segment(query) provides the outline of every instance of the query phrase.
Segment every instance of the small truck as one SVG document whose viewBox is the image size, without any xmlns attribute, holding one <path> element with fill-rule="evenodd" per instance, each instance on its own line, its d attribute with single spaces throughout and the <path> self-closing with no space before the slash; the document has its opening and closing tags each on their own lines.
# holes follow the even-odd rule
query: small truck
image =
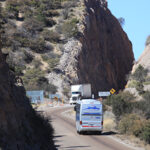
<svg viewBox="0 0 150 150">
<path fill-rule="evenodd" d="M 85 98 L 91 98 L 91 85 L 89 84 L 80 84 L 76 85 L 71 85 L 71 95 L 69 103 L 72 104 L 76 104 L 77 101 L 82 99 Z"/>
</svg>

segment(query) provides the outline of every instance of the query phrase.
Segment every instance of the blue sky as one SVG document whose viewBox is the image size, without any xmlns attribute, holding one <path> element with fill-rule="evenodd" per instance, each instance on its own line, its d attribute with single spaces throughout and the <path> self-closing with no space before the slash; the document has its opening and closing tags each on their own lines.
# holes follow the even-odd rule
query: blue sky
<svg viewBox="0 0 150 150">
<path fill-rule="evenodd" d="M 132 42 L 135 59 L 137 60 L 142 53 L 145 47 L 145 43 L 146 39 L 150 33 L 150 0 L 108 0 L 108 7 L 111 11 L 113 15 L 117 18 L 122 17 L 125 19 L 125 24 L 123 27 L 124 31 L 126 32 L 131 42 Z"/>
</svg>

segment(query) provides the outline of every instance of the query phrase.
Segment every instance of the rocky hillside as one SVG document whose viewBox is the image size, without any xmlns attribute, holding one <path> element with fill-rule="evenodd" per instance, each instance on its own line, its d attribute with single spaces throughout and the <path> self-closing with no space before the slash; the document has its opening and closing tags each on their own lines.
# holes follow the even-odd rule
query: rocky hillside
<svg viewBox="0 0 150 150">
<path fill-rule="evenodd" d="M 146 41 L 146 44 L 145 49 L 140 57 L 136 63 L 133 68 L 133 72 L 137 67 L 138 65 L 142 65 L 144 68 L 148 69 L 149 72 L 148 72 L 150 75 L 150 36 L 149 36 Z"/>
<path fill-rule="evenodd" d="M 46 120 L 35 112 L 32 108 L 29 102 L 29 101 L 25 95 L 25 91 L 23 87 L 22 86 L 18 86 L 15 81 L 15 77 L 11 71 L 10 73 L 8 66 L 5 61 L 5 56 L 2 55 L 1 50 L 0 51 L 0 149 L 5 150 L 42 150 L 53 150 L 55 149 L 53 139 L 53 130 L 49 123 L 48 124 L 48 120 Z"/>
<path fill-rule="evenodd" d="M 146 41 L 145 49 L 139 59 L 135 63 L 133 67 L 130 75 L 129 76 L 129 82 L 128 80 L 127 87 L 129 87 L 125 90 L 128 90 L 137 96 L 142 95 L 138 92 L 150 91 L 150 36 L 149 36 Z"/>
<path fill-rule="evenodd" d="M 107 2 L 104 0 L 62 0 L 53 1 L 49 0 L 38 0 L 40 1 L 32 0 L 33 1 L 27 0 L 1 0 L 3 11 L 3 24 L 4 30 L 2 38 L 3 38 L 3 47 L 2 49 L 3 53 L 8 54 L 7 61 L 12 69 L 17 75 L 22 77 L 26 89 L 29 90 L 43 89 L 52 93 L 58 93 L 64 97 L 68 97 L 71 84 L 80 83 L 91 83 L 94 94 L 101 90 L 109 90 L 114 87 L 117 90 L 122 89 L 126 83 L 125 78 L 126 74 L 128 74 L 132 67 L 132 63 L 134 60 L 131 43 L 118 21 L 111 13 L 107 7 Z"/>
</svg>

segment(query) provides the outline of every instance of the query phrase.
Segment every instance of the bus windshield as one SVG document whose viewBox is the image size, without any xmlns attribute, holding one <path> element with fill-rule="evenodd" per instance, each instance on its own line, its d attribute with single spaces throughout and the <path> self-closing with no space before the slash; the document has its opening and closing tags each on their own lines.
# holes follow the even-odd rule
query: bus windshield
<svg viewBox="0 0 150 150">
<path fill-rule="evenodd" d="M 72 94 L 80 94 L 80 92 L 72 92 Z"/>
</svg>

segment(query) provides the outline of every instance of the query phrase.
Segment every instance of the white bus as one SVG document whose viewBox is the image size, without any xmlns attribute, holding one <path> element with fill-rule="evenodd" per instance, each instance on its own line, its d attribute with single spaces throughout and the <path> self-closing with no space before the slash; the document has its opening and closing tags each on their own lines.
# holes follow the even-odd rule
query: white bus
<svg viewBox="0 0 150 150">
<path fill-rule="evenodd" d="M 100 134 L 101 134 L 103 127 L 103 112 L 102 103 L 100 101 L 92 99 L 82 99 L 82 100 L 77 102 L 75 107 L 76 115 L 76 128 L 78 133 L 80 134 L 85 131 L 96 131 Z"/>
</svg>

